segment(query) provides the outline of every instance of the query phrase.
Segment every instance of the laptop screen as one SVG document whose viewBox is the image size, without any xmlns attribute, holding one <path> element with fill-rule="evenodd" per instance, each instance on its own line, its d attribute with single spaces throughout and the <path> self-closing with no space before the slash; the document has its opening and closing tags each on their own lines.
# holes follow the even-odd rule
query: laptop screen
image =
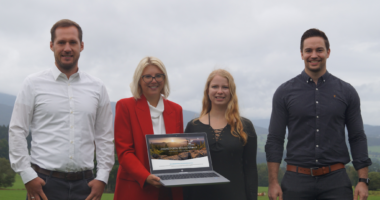
<svg viewBox="0 0 380 200">
<path fill-rule="evenodd" d="M 208 158 L 209 154 L 207 145 L 208 144 L 205 138 L 205 134 L 169 134 L 167 135 L 151 135 L 151 137 L 147 137 L 147 143 L 149 152 L 151 167 L 153 171 L 160 170 L 190 169 L 201 168 L 210 168 L 210 159 Z"/>
</svg>

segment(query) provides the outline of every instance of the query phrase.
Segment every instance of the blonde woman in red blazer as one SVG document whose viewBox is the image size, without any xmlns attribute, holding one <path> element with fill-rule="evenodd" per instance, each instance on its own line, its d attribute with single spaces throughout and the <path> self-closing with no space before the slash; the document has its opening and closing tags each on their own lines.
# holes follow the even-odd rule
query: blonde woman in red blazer
<svg viewBox="0 0 380 200">
<path fill-rule="evenodd" d="M 149 172 L 149 165 L 145 135 L 150 134 L 160 134 L 183 133 L 183 118 L 181 106 L 166 99 L 169 94 L 169 83 L 165 67 L 159 59 L 154 57 L 145 57 L 140 62 L 134 73 L 133 81 L 130 85 L 133 97 L 124 99 L 118 101 L 116 106 L 115 127 L 115 141 L 119 164 L 114 200 L 183 200 L 182 188 L 165 188 L 159 182 L 159 178 Z M 152 111 L 155 116 L 151 115 Z"/>
</svg>

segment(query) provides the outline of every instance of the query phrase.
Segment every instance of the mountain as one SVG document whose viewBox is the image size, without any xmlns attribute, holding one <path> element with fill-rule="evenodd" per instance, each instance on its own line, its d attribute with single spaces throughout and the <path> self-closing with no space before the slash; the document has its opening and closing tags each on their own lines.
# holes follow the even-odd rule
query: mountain
<svg viewBox="0 0 380 200">
<path fill-rule="evenodd" d="M 9 125 L 13 109 L 13 106 L 3 105 L 5 104 L 0 104 L 0 125 Z"/>
<path fill-rule="evenodd" d="M 16 100 L 16 96 L 11 95 L 3 93 L 0 92 L 0 104 L 6 105 L 7 106 L 11 106 L 13 108 L 15 100 Z M 2 111 L 1 109 L 0 111 Z"/>
</svg>

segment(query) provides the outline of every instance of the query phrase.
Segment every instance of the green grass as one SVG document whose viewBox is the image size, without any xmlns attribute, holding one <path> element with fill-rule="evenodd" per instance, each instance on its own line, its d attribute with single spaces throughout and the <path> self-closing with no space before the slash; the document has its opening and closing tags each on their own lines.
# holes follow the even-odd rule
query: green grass
<svg viewBox="0 0 380 200">
<path fill-rule="evenodd" d="M 16 180 L 13 186 L 9 188 L 5 188 L 0 189 L 0 199 L 3 200 L 12 200 L 25 199 L 26 197 L 26 191 L 23 183 L 20 176 L 16 174 Z M 380 191 L 369 191 L 370 197 L 369 195 L 368 200 L 380 200 Z M 268 200 L 268 187 L 258 187 L 258 192 L 265 192 L 267 196 L 260 196 L 259 195 L 258 200 Z M 104 193 L 102 197 L 102 200 L 113 200 L 114 194 L 112 193 Z"/>
<path fill-rule="evenodd" d="M 26 197 L 27 192 L 26 191 L 23 183 L 21 177 L 17 174 L 16 173 L 15 181 L 12 187 L 4 188 L 0 188 L 0 200 L 12 200 L 25 199 Z M 114 194 L 112 193 L 104 193 L 102 196 L 102 200 L 113 200 Z"/>
</svg>

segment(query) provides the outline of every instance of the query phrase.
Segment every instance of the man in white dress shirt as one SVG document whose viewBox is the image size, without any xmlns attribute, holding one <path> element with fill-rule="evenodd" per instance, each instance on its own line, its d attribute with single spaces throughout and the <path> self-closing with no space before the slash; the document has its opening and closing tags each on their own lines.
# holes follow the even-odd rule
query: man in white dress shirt
<svg viewBox="0 0 380 200">
<path fill-rule="evenodd" d="M 27 199 L 31 200 L 50 199 L 77 199 L 96 200 L 100 199 L 114 162 L 114 149 L 111 106 L 105 86 L 100 80 L 85 73 L 78 68 L 78 60 L 84 47 L 82 40 L 82 30 L 78 24 L 70 20 L 65 19 L 59 21 L 52 27 L 50 47 L 54 53 L 55 61 L 55 67 L 30 75 L 25 79 L 23 87 L 16 100 L 9 128 L 9 152 L 11 165 L 14 170 L 21 175 L 27 191 Z M 26 138 L 31 129 L 32 138 L 30 156 L 28 152 Z M 93 161 L 94 155 L 96 149 L 97 169 L 97 176 L 94 180 L 92 172 L 94 165 Z"/>
</svg>

